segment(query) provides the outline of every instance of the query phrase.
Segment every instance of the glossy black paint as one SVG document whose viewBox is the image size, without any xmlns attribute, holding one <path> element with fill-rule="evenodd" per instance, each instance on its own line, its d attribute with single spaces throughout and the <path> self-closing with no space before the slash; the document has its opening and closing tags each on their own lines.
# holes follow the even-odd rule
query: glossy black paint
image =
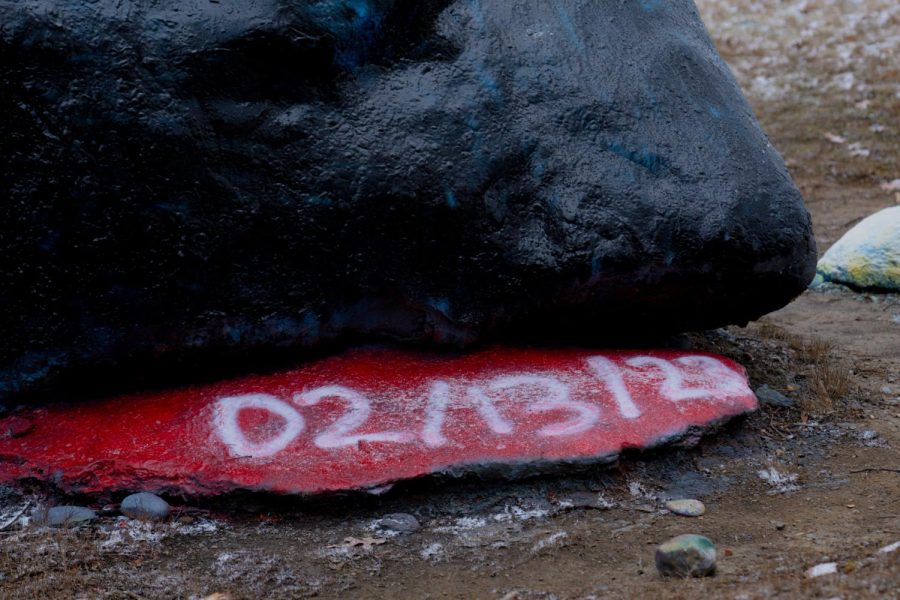
<svg viewBox="0 0 900 600">
<path fill-rule="evenodd" d="M 602 342 L 614 334 L 667 333 L 745 322 L 788 303 L 813 277 L 815 249 L 808 215 L 781 159 L 767 140 L 689 0 L 0 0 L 0 203 L 0 398 L 87 380 L 79 374 L 132 364 L 208 365 L 277 348 L 311 348 L 334 340 L 383 339 L 461 346 L 498 336 Z"/>
</svg>

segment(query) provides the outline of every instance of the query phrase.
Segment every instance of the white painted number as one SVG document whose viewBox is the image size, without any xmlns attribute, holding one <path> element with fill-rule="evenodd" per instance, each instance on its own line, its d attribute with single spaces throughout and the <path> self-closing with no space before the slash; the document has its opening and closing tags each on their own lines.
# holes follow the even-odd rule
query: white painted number
<svg viewBox="0 0 900 600">
<path fill-rule="evenodd" d="M 265 394 L 247 394 L 222 398 L 216 403 L 214 420 L 215 428 L 231 454 L 238 457 L 264 458 L 278 453 L 294 440 L 305 428 L 304 418 L 293 407 L 273 396 Z M 255 442 L 248 439 L 244 433 L 238 421 L 239 412 L 245 409 L 255 409 L 268 411 L 283 418 L 285 423 L 279 434 L 265 441 Z"/>
<path fill-rule="evenodd" d="M 500 435 L 507 435 L 513 432 L 513 424 L 500 413 L 492 400 L 481 387 L 475 386 L 468 386 L 467 393 L 470 402 L 474 404 L 481 416 L 493 432 Z"/>
<path fill-rule="evenodd" d="M 425 444 L 430 447 L 440 447 L 446 444 L 447 440 L 442 431 L 446 413 L 450 400 L 450 387 L 445 381 L 437 381 L 432 384 L 429 393 L 429 397 L 426 409 L 426 419 L 422 434 L 422 438 Z"/>
<path fill-rule="evenodd" d="M 684 378 L 681 372 L 671 361 L 655 357 L 640 356 L 627 359 L 626 363 L 630 366 L 641 368 L 648 366 L 653 367 L 661 371 L 664 377 L 660 392 L 666 398 L 675 402 L 694 399 L 706 398 L 712 395 L 709 389 L 693 387 L 685 387 Z"/>
<path fill-rule="evenodd" d="M 544 425 L 535 433 L 542 437 L 572 436 L 589 431 L 600 421 L 602 407 L 597 403 L 572 400 L 572 386 L 596 391 L 596 384 L 588 385 L 584 375 L 574 375 L 570 378 L 524 373 L 497 377 L 476 385 L 463 380 L 455 382 L 434 380 L 428 388 L 423 425 L 418 435 L 402 431 L 359 432 L 369 419 L 372 411 L 368 398 L 356 390 L 340 385 L 328 385 L 292 395 L 295 406 L 268 394 L 254 393 L 220 398 L 214 406 L 214 428 L 232 456 L 264 458 L 282 451 L 306 429 L 306 422 L 296 407 L 312 407 L 331 397 L 346 403 L 346 409 L 336 420 L 315 436 L 313 443 L 321 449 L 338 449 L 364 442 L 409 443 L 419 441 L 429 448 L 438 448 L 449 444 L 444 432 L 449 408 L 456 394 L 464 395 L 470 410 L 474 408 L 494 435 L 511 436 L 519 423 L 527 421 L 521 414 L 557 412 L 566 413 L 564 420 Z M 751 393 L 743 376 L 720 360 L 706 355 L 691 355 L 669 360 L 651 356 L 633 356 L 625 360 L 626 370 L 605 356 L 591 356 L 586 359 L 591 374 L 600 380 L 614 401 L 622 419 L 632 420 L 643 414 L 630 393 L 628 385 L 643 380 L 659 381 L 659 394 L 671 402 L 718 398 Z M 284 420 L 277 430 L 261 431 L 255 436 L 248 437 L 239 424 L 240 411 L 252 409 L 266 411 Z"/>
<path fill-rule="evenodd" d="M 314 443 L 322 449 L 331 449 L 357 445 L 360 441 L 373 442 L 407 442 L 412 440 L 411 434 L 400 432 L 384 432 L 360 434 L 353 432 L 365 423 L 371 412 L 369 401 L 361 394 L 350 388 L 337 385 L 324 386 L 301 394 L 295 394 L 294 401 L 303 406 L 314 406 L 324 399 L 329 397 L 340 398 L 349 404 L 349 410 L 315 438 Z"/>
<path fill-rule="evenodd" d="M 751 392 L 745 380 L 736 372 L 727 366 L 721 361 L 709 356 L 698 355 L 681 357 L 675 360 L 676 363 L 689 367 L 693 365 L 700 366 L 706 378 L 718 393 L 725 394 L 739 394 Z"/>
<path fill-rule="evenodd" d="M 600 420 L 600 409 L 596 405 L 570 400 L 569 387 L 557 379 L 551 377 L 532 375 L 516 375 L 496 378 L 490 383 L 489 388 L 495 391 L 504 391 L 515 387 L 526 386 L 543 388 L 547 394 L 530 394 L 526 396 L 528 412 L 535 413 L 556 411 L 560 410 L 575 413 L 575 416 L 567 421 L 544 426 L 536 433 L 543 437 L 550 437 L 574 435 L 588 431 Z"/>
<path fill-rule="evenodd" d="M 625 384 L 621 370 L 610 360 L 600 355 L 586 359 L 589 365 L 598 377 L 602 379 L 613 396 L 622 417 L 629 420 L 638 418 L 642 413 L 634 401 Z"/>
</svg>

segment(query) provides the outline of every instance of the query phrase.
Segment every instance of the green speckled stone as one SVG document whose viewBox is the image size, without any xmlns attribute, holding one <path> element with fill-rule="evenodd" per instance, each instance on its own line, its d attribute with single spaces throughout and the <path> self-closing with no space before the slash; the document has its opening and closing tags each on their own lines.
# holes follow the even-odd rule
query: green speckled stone
<svg viewBox="0 0 900 600">
<path fill-rule="evenodd" d="M 684 534 L 676 537 L 666 542 L 657 548 L 655 556 L 655 562 L 658 570 L 663 576 L 686 577 L 701 577 L 714 575 L 716 567 L 716 550 L 713 542 L 704 536 L 693 534 Z"/>
</svg>

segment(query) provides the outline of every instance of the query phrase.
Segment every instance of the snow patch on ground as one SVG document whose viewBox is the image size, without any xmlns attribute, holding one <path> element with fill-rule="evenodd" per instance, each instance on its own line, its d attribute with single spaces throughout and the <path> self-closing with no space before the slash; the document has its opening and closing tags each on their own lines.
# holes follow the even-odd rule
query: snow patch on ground
<svg viewBox="0 0 900 600">
<path fill-rule="evenodd" d="M 628 486 L 629 492 L 632 497 L 638 499 L 654 501 L 658 499 L 656 494 L 646 489 L 640 482 L 634 481 L 629 481 Z"/>
<path fill-rule="evenodd" d="M 455 518 L 451 525 L 442 526 L 434 528 L 435 532 L 457 534 L 482 528 L 487 525 L 487 519 L 482 517 L 473 517 L 468 516 Z"/>
<path fill-rule="evenodd" d="M 402 532 L 391 529 L 383 526 L 381 518 L 372 521 L 365 525 L 364 529 L 385 538 L 393 538 L 402 535 Z"/>
<path fill-rule="evenodd" d="M 532 546 L 531 553 L 535 554 L 546 548 L 555 546 L 562 540 L 568 537 L 568 533 L 564 531 L 560 531 L 554 533 L 547 537 L 540 540 Z"/>
<path fill-rule="evenodd" d="M 433 561 L 443 558 L 445 554 L 444 547 L 441 543 L 434 542 L 423 546 L 419 554 L 422 559 Z"/>
<path fill-rule="evenodd" d="M 167 525 L 158 525 L 148 522 L 132 520 L 125 517 L 120 517 L 112 523 L 102 525 L 98 530 L 101 540 L 99 545 L 101 550 L 106 551 L 114 550 L 120 552 L 135 551 L 138 544 L 157 544 L 172 533 L 172 528 Z"/>
<path fill-rule="evenodd" d="M 145 544 L 156 544 L 173 535 L 193 535 L 206 534 L 218 531 L 223 524 L 207 519 L 199 519 L 189 524 L 185 524 L 177 522 L 167 523 L 156 523 L 132 519 L 122 516 L 111 522 L 100 522 L 97 529 L 99 541 L 99 546 L 102 551 L 114 551 L 120 553 L 129 553 L 137 550 L 138 545 Z"/>
<path fill-rule="evenodd" d="M 791 473 L 786 473 L 779 472 L 775 467 L 771 466 L 769 468 L 760 470 L 757 473 L 759 477 L 771 485 L 776 493 L 784 493 L 798 490 L 799 486 L 796 483 L 799 475 Z"/>
<path fill-rule="evenodd" d="M 549 514 L 549 510 L 539 509 L 535 509 L 527 510 L 517 506 L 506 506 L 502 512 L 492 515 L 492 519 L 496 522 L 525 521 L 538 518 L 546 518 Z"/>
<path fill-rule="evenodd" d="M 4 531 L 9 529 L 26 527 L 30 521 L 30 516 L 27 511 L 32 505 L 32 500 L 26 500 L 8 505 L 0 505 L 0 531 Z"/>
<path fill-rule="evenodd" d="M 500 525 L 530 521 L 536 519 L 544 519 L 550 516 L 552 509 L 536 508 L 525 508 L 507 505 L 499 512 L 485 516 L 464 516 L 453 519 L 450 523 L 432 528 L 435 533 L 443 533 L 463 537 L 469 537 L 480 532 L 494 531 Z"/>
<path fill-rule="evenodd" d="M 194 535 L 212 533 L 217 531 L 225 525 L 223 523 L 208 519 L 198 519 L 189 524 L 173 523 L 172 527 L 175 533 L 182 535 Z"/>
</svg>

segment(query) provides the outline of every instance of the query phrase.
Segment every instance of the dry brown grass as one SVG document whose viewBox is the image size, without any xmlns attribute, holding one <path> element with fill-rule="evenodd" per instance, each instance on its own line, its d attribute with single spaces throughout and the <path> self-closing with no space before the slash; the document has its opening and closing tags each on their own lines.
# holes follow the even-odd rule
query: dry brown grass
<svg viewBox="0 0 900 600">
<path fill-rule="evenodd" d="M 806 382 L 806 390 L 801 396 L 800 407 L 803 414 L 820 416 L 832 414 L 838 409 L 851 390 L 852 371 L 846 361 L 838 356 L 833 346 L 826 340 L 816 337 L 805 337 L 791 333 L 764 319 L 757 326 L 760 337 L 783 343 L 793 353 L 803 370 Z"/>
<path fill-rule="evenodd" d="M 6 537 L 0 545 L 0 569 L 5 575 L 5 585 L 0 587 L 0 594 L 8 598 L 39 599 L 55 597 L 66 597 L 66 591 L 73 597 L 76 589 L 83 589 L 83 572 L 97 570 L 100 564 L 96 546 L 86 540 L 84 532 L 71 530 L 37 529 L 24 531 Z"/>
</svg>

